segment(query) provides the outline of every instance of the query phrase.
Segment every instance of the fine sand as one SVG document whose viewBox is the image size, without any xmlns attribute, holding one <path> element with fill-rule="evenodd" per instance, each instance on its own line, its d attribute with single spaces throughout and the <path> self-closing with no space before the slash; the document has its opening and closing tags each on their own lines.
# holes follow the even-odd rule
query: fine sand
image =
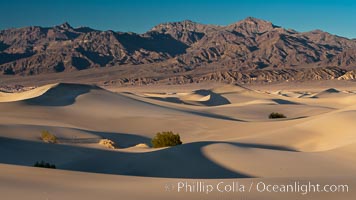
<svg viewBox="0 0 356 200">
<path fill-rule="evenodd" d="M 356 183 L 356 93 L 352 90 L 333 88 L 314 89 L 274 88 L 269 90 L 255 87 L 251 89 L 236 85 L 209 85 L 190 87 L 151 86 L 132 88 L 114 88 L 104 89 L 97 86 L 63 83 L 42 86 L 22 93 L 0 93 L 0 193 L 1 199 L 144 199 L 354 199 Z M 257 183 L 284 185 L 296 182 L 306 184 L 310 181 L 315 184 L 326 185 L 348 185 L 348 192 L 313 192 L 303 195 L 299 192 L 260 192 L 255 187 Z M 245 192 L 220 192 L 215 190 L 210 193 L 194 191 L 177 191 L 179 182 L 194 183 L 198 182 L 215 186 L 220 182 L 229 183 L 236 182 L 247 187 Z M 150 147 L 150 140 L 156 133 L 163 131 L 172 131 L 180 134 L 183 144 L 175 147 L 154 149 Z M 43 129 L 53 133 L 59 139 L 55 145 L 41 141 L 40 137 Z M 57 170 L 32 167 L 35 162 L 42 160 L 56 165 Z M 269 119 L 268 115 L 273 112 L 284 113 L 288 118 L 278 119 Z M 113 149 L 100 144 L 101 139 L 107 139 L 113 142 L 117 148 Z"/>
</svg>

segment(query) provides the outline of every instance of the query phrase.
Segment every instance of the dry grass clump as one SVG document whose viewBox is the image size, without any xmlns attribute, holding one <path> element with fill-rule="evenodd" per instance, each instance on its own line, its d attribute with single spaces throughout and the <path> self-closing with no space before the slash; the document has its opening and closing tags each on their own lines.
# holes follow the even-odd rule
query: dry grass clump
<svg viewBox="0 0 356 200">
<path fill-rule="evenodd" d="M 99 144 L 104 146 L 110 149 L 115 149 L 116 147 L 116 146 L 115 142 L 112 141 L 108 139 L 101 139 L 99 142 Z"/>
<path fill-rule="evenodd" d="M 57 137 L 48 131 L 47 130 L 43 130 L 41 134 L 41 137 L 42 141 L 43 141 L 47 143 L 57 143 Z"/>
</svg>

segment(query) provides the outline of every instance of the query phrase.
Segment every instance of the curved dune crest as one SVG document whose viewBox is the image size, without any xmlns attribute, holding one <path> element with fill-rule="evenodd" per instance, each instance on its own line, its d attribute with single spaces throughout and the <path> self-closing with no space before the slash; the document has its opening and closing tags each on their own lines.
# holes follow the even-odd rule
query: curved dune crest
<svg viewBox="0 0 356 200">
<path fill-rule="evenodd" d="M 77 84 L 65 83 L 56 83 L 42 86 L 31 90 L 19 93 L 8 93 L 0 92 L 0 102 L 7 102 L 24 101 L 30 104 L 49 105 L 57 105 L 68 104 L 73 103 L 74 99 L 78 96 L 82 94 L 86 93 L 93 89 L 100 89 L 99 87 L 92 85 Z"/>
<path fill-rule="evenodd" d="M 332 97 L 340 94 L 344 92 L 338 90 L 334 88 L 330 88 L 328 89 L 327 89 L 316 94 L 311 97 L 315 98 L 319 98 Z"/>
<path fill-rule="evenodd" d="M 206 89 L 196 90 L 191 92 L 177 93 L 145 93 L 144 96 L 153 99 L 174 103 L 190 105 L 203 106 L 229 106 L 233 104 L 235 105 L 239 104 L 243 105 L 245 103 L 252 102 L 254 105 L 255 100 L 259 101 L 259 99 L 270 99 L 271 97 L 266 94 L 261 93 L 238 85 L 226 85 L 211 89 Z"/>
<path fill-rule="evenodd" d="M 11 102 L 24 100 L 34 98 L 42 95 L 50 89 L 57 86 L 59 84 L 50 84 L 48 85 L 42 86 L 31 90 L 19 93 L 10 93 L 0 92 L 0 103 L 3 102 Z"/>
<path fill-rule="evenodd" d="M 99 90 L 102 88 L 92 85 L 77 84 L 65 83 L 58 83 L 51 87 L 46 91 L 42 94 L 36 97 L 28 99 L 25 100 L 25 102 L 31 105 L 53 106 L 64 106 L 69 105 L 74 103 L 76 98 L 81 95 L 84 94 L 88 93 L 92 90 Z"/>
<path fill-rule="evenodd" d="M 307 120 L 303 120 L 299 123 L 295 123 L 288 127 L 279 127 L 281 129 L 273 130 L 266 134 L 259 137 L 251 137 L 245 141 L 254 141 L 258 143 L 277 144 L 283 144 L 302 152 L 326 152 L 345 147 L 351 145 L 356 144 L 356 137 L 355 133 L 356 127 L 354 120 L 356 117 L 356 110 L 350 110 L 334 111 L 320 115 L 313 116 Z"/>
<path fill-rule="evenodd" d="M 355 169 L 351 166 L 344 166 L 340 168 L 333 160 L 333 158 L 325 158 L 317 153 L 311 153 L 288 151 L 274 149 L 252 148 L 242 148 L 237 145 L 220 143 L 205 146 L 202 150 L 205 156 L 211 160 L 229 170 L 251 175 L 251 176 L 256 177 L 296 177 L 305 176 L 309 177 L 328 176 L 333 176 L 337 174 L 341 176 L 347 175 Z M 300 163 L 309 163 L 302 165 Z M 338 171 L 337 169 L 343 169 Z M 329 173 L 333 171 L 333 174 Z"/>
<path fill-rule="evenodd" d="M 193 104 L 200 103 L 203 105 L 208 106 L 216 106 L 230 104 L 230 101 L 226 98 L 221 95 L 216 93 L 211 90 L 197 90 L 190 94 L 182 96 L 181 99 L 183 101 L 189 104 Z"/>
<path fill-rule="evenodd" d="M 356 143 L 356 136 L 355 132 L 356 128 L 356 124 L 353 122 L 356 117 L 356 110 L 346 110 L 327 114 L 318 117 L 314 119 L 298 125 L 296 126 L 301 130 L 305 130 L 310 136 L 303 142 L 299 144 L 300 148 L 305 150 L 312 151 L 324 151 L 339 148 L 351 144 Z"/>
<path fill-rule="evenodd" d="M 173 103 L 201 106 L 218 106 L 223 105 L 230 104 L 229 100 L 223 96 L 210 90 L 198 90 L 188 93 L 183 93 L 163 94 L 145 93 L 146 97 L 158 100 L 165 101 Z"/>
<path fill-rule="evenodd" d="M 253 92 L 257 92 L 253 90 L 242 86 L 237 84 L 233 85 L 227 85 L 219 87 L 214 88 L 212 91 L 219 94 L 234 93 L 238 93 Z"/>
<path fill-rule="evenodd" d="M 289 91 L 280 90 L 270 93 L 276 95 L 277 95 L 285 97 L 296 98 L 308 97 L 313 94 L 309 93 L 311 92 L 303 92 Z"/>
</svg>

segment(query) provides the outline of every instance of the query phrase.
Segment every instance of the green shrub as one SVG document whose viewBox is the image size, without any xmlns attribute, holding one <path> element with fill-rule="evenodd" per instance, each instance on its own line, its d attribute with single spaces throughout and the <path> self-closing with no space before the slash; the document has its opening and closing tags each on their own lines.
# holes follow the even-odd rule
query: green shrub
<svg viewBox="0 0 356 200">
<path fill-rule="evenodd" d="M 174 146 L 182 144 L 182 142 L 180 139 L 180 138 L 179 134 L 175 134 L 171 131 L 167 131 L 169 132 L 162 132 L 161 134 L 159 131 L 151 141 L 153 147 L 156 148 L 171 146 Z"/>
<path fill-rule="evenodd" d="M 283 114 L 275 112 L 273 112 L 269 115 L 269 119 L 284 118 L 285 118 L 287 117 Z"/>
<path fill-rule="evenodd" d="M 53 164 L 48 163 L 43 161 L 39 162 L 37 161 L 34 165 L 34 167 L 47 168 L 56 169 L 56 166 Z"/>
<path fill-rule="evenodd" d="M 50 143 L 56 143 L 57 141 L 57 137 L 46 130 L 43 130 L 41 135 L 41 139 L 45 142 Z"/>
</svg>

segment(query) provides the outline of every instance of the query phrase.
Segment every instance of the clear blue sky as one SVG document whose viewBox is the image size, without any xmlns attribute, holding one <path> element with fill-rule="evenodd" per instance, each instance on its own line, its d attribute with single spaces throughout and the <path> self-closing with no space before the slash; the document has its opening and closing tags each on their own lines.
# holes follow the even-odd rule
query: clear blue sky
<svg viewBox="0 0 356 200">
<path fill-rule="evenodd" d="M 164 22 L 178 21 L 186 19 L 207 24 L 227 25 L 250 16 L 271 21 L 275 24 L 288 28 L 292 28 L 298 31 L 307 31 L 317 29 L 321 29 L 331 33 L 351 38 L 356 38 L 356 1 L 346 0 L 297 0 L 293 1 L 285 0 L 272 0 L 268 1 L 256 0 L 187 0 L 115 0 L 59 0 L 55 1 L 47 0 L 1 0 L 0 5 L 0 29 L 4 29 L 12 27 L 18 27 L 34 25 L 45 26 L 51 26 L 60 24 L 66 21 L 75 27 L 80 26 L 87 26 L 101 30 L 128 31 L 142 33 L 148 30 L 155 25 Z"/>
</svg>

